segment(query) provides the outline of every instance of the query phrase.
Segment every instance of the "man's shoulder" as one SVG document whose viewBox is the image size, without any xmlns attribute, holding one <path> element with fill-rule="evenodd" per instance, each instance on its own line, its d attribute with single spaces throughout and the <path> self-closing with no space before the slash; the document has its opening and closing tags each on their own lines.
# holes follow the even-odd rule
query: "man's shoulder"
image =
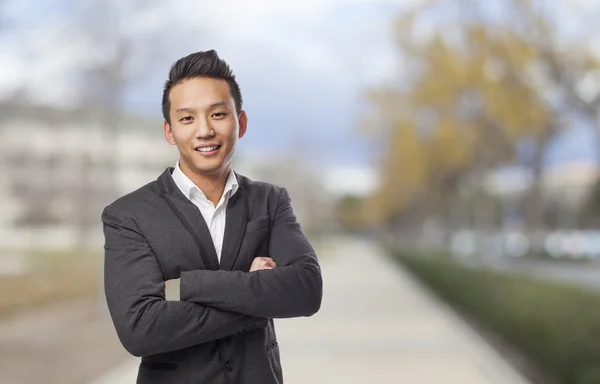
<svg viewBox="0 0 600 384">
<path fill-rule="evenodd" d="M 284 187 L 273 183 L 257 180 L 253 180 L 249 178 L 238 173 L 236 173 L 241 185 L 244 185 L 248 193 L 267 196 L 273 195 L 277 196 L 281 191 Z"/>
<path fill-rule="evenodd" d="M 160 197 L 157 192 L 157 181 L 155 180 L 142 186 L 135 190 L 121 196 L 106 206 L 105 211 L 109 210 L 115 212 L 127 212 L 134 213 L 138 211 L 146 209 L 146 205 Z"/>
</svg>

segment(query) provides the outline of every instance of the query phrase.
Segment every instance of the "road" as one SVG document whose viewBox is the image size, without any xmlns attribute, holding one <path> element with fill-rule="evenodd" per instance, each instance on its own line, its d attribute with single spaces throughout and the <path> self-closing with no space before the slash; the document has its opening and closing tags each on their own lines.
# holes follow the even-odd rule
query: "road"
<svg viewBox="0 0 600 384">
<path fill-rule="evenodd" d="M 450 383 L 473 384 L 527 384 L 528 382 L 497 353 L 450 310 L 420 286 L 409 274 L 387 259 L 380 248 L 366 241 L 339 239 L 321 255 L 324 281 L 324 297 L 321 310 L 314 317 L 279 320 L 276 324 L 286 384 L 412 383 L 427 384 Z M 138 363 L 137 359 L 125 359 L 122 363 L 89 384 L 118 384 L 133 383 Z"/>
</svg>

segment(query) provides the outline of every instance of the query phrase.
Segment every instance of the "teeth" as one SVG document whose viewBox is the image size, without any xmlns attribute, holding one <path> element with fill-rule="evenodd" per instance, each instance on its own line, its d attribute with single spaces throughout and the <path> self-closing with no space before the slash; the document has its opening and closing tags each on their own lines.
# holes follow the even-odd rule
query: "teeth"
<svg viewBox="0 0 600 384">
<path fill-rule="evenodd" d="M 198 148 L 195 150 L 202 152 L 207 152 L 215 150 L 219 148 L 218 146 L 213 146 L 211 147 L 204 147 Z"/>
</svg>

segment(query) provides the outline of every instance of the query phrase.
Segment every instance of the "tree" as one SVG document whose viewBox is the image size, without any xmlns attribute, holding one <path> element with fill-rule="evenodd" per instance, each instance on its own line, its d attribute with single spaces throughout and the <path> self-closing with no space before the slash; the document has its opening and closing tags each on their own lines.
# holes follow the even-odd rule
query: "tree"
<svg viewBox="0 0 600 384">
<path fill-rule="evenodd" d="M 391 142 L 386 151 L 398 157 L 398 152 L 405 150 L 394 138 L 399 125 L 393 122 L 413 121 L 411 125 L 423 147 L 424 155 L 412 161 L 422 161 L 426 175 L 421 189 L 404 188 L 401 194 L 408 194 L 438 213 L 446 206 L 455 204 L 460 187 L 468 180 L 480 204 L 473 205 L 475 213 L 483 213 L 491 204 L 481 187 L 485 176 L 497 167 L 515 160 L 515 148 L 519 142 L 528 139 L 534 144 L 532 161 L 528 163 L 533 175 L 533 186 L 529 192 L 526 217 L 529 228 L 540 228 L 542 214 L 540 182 L 543 156 L 549 142 L 559 130 L 567 128 L 568 115 L 584 106 L 578 98 L 573 73 L 589 75 L 596 65 L 590 52 L 582 49 L 573 43 L 566 47 L 576 55 L 568 60 L 554 40 L 560 28 L 533 1 L 512 0 L 501 4 L 505 15 L 498 17 L 498 7 L 494 8 L 493 17 L 486 13 L 486 6 L 475 2 L 430 1 L 423 6 L 400 16 L 396 24 L 397 44 L 406 74 L 395 88 L 387 87 L 370 92 L 368 97 L 391 129 L 378 132 Z M 402 184 L 403 172 L 389 172 L 394 166 L 384 165 L 381 169 L 388 184 L 382 186 L 379 196 L 386 198 L 385 190 L 397 195 L 389 186 Z M 432 23 L 430 11 L 438 10 L 445 6 L 445 18 Z M 479 221 L 478 226 L 489 224 L 493 218 L 491 214 Z M 419 34 L 428 19 L 431 27 L 428 34 Z M 555 102 L 557 91 L 566 101 Z M 456 19 L 448 9 L 455 4 Z M 393 207 L 401 211 L 407 207 Z"/>
<path fill-rule="evenodd" d="M 335 209 L 336 218 L 340 226 L 345 230 L 352 231 L 364 229 L 368 226 L 364 218 L 364 203 L 363 198 L 352 195 L 345 195 L 338 200 Z"/>
</svg>

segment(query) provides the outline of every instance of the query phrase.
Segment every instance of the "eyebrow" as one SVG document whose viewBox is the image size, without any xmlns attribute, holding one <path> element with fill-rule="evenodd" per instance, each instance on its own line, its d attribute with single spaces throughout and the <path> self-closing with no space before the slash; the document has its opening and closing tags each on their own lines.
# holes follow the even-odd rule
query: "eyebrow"
<svg viewBox="0 0 600 384">
<path fill-rule="evenodd" d="M 209 105 L 208 109 L 212 109 L 218 107 L 227 107 L 227 103 L 223 101 L 219 101 L 221 102 L 212 103 L 214 104 Z M 180 108 L 176 110 L 176 113 L 184 113 L 182 112 L 192 113 L 196 111 L 194 108 Z"/>
<path fill-rule="evenodd" d="M 217 102 L 210 105 L 209 108 L 210 109 L 218 107 L 227 107 L 227 103 L 223 101 L 219 102 Z"/>
<path fill-rule="evenodd" d="M 190 108 L 181 108 L 176 110 L 176 113 L 181 113 L 185 112 L 190 113 L 194 112 L 194 109 Z"/>
</svg>

